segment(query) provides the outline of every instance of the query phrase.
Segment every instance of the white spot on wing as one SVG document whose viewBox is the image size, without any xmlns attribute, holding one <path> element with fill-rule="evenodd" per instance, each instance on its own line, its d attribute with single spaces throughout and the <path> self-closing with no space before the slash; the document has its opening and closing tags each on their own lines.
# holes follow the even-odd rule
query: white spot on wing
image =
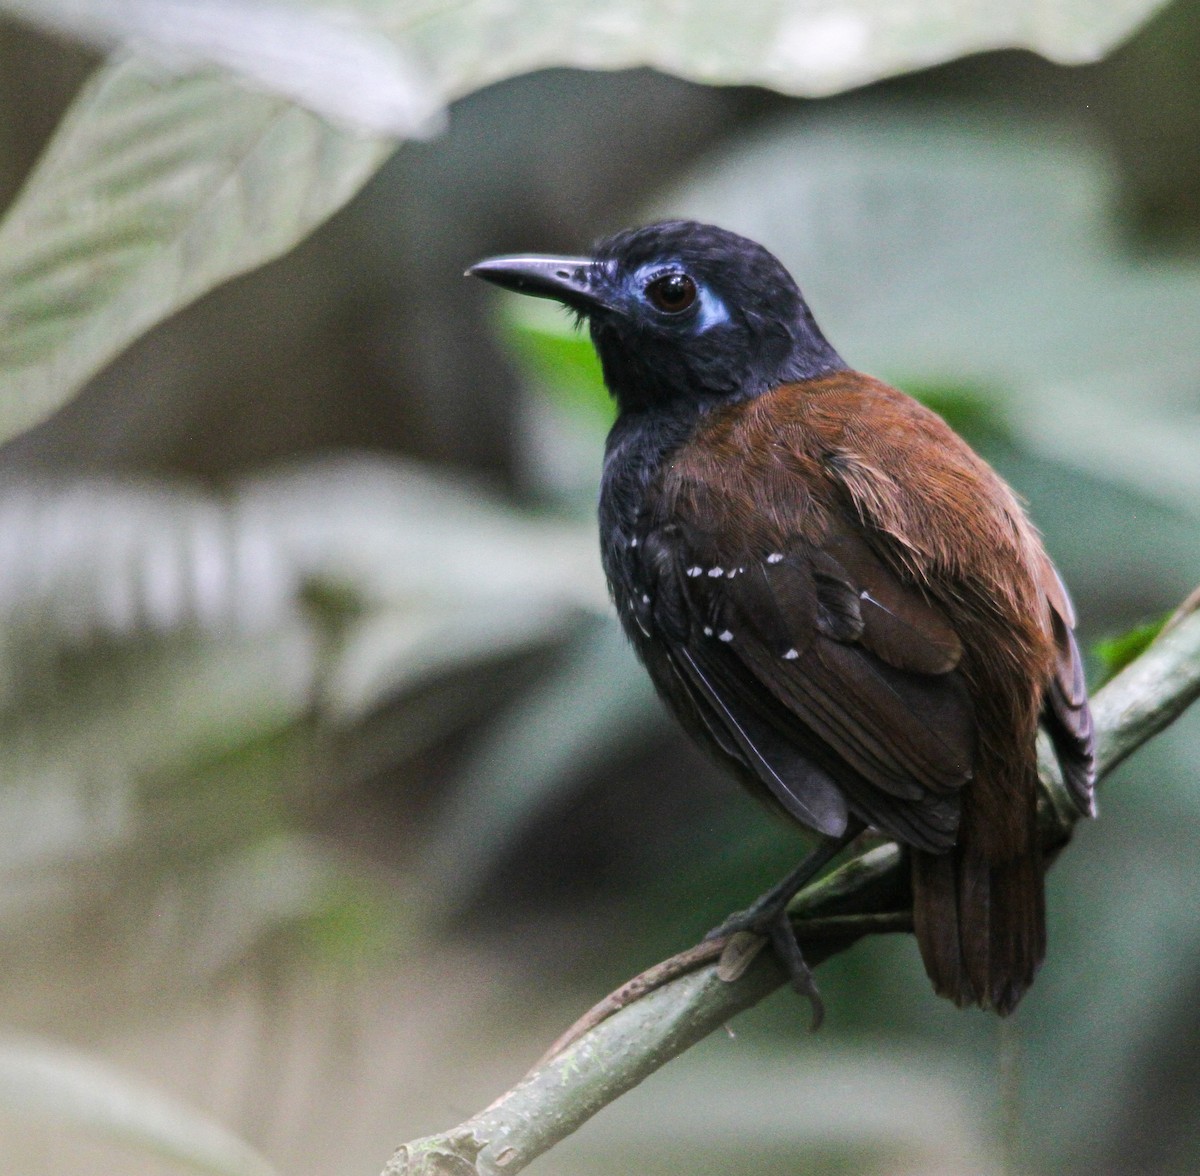
<svg viewBox="0 0 1200 1176">
<path fill-rule="evenodd" d="M 795 660 L 798 656 L 798 651 L 794 648 L 789 649 L 782 655 L 785 660 Z"/>
<path fill-rule="evenodd" d="M 772 552 L 767 557 L 767 563 L 772 564 L 776 564 L 782 561 L 784 557 L 782 553 L 778 552 Z"/>
<path fill-rule="evenodd" d="M 686 574 L 690 577 L 698 577 L 702 574 L 703 570 L 700 566 L 693 566 L 688 568 Z"/>
<path fill-rule="evenodd" d="M 643 594 L 641 599 L 643 604 L 649 604 L 651 597 L 647 594 Z"/>
<path fill-rule="evenodd" d="M 713 630 L 710 626 L 705 626 L 703 631 L 706 636 L 713 636 Z"/>
<path fill-rule="evenodd" d="M 723 642 L 731 642 L 733 639 L 733 633 L 727 629 L 718 634 L 719 639 Z"/>
<path fill-rule="evenodd" d="M 708 575 L 714 578 L 721 577 L 724 573 L 724 569 L 719 566 L 715 566 L 709 570 Z"/>
</svg>

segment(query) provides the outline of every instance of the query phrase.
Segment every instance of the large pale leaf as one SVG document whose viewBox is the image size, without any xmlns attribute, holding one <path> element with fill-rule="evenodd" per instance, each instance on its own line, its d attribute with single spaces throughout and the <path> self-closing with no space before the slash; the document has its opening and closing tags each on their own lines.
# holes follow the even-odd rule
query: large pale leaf
<svg viewBox="0 0 1200 1176">
<path fill-rule="evenodd" d="M 215 285 L 283 253 L 351 198 L 387 155 L 390 143 L 339 131 L 285 100 L 241 89 L 224 75 L 174 76 L 140 58 L 108 64 L 85 88 L 0 230 L 0 438 L 10 436 L 52 412 L 132 339 Z M 707 81 L 762 83 L 793 93 L 824 93 L 989 46 L 1026 45 L 1061 60 L 1093 60 L 1158 8 L 1157 0 L 1064 0 L 964 7 L 943 1 L 862 0 L 858 3 L 704 0 L 650 6 L 638 0 L 597 4 L 581 0 L 363 2 L 361 9 L 433 78 L 434 96 L 449 100 L 510 75 L 551 64 L 609 68 L 646 64 Z"/>
<path fill-rule="evenodd" d="M 50 1121 L 57 1129 L 80 1130 L 126 1144 L 201 1171 L 222 1176 L 273 1176 L 275 1169 L 258 1152 L 214 1120 L 106 1064 L 66 1048 L 32 1040 L 0 1041 L 0 1113 Z"/>
<path fill-rule="evenodd" d="M 177 77 L 141 59 L 127 59 L 102 68 L 80 95 L 0 230 L 0 435 L 8 436 L 44 417 L 140 333 L 218 283 L 282 253 L 353 195 L 389 152 L 386 143 L 345 133 L 285 100 L 245 90 L 218 73 Z"/>
<path fill-rule="evenodd" d="M 448 93 L 453 96 L 514 74 L 557 65 L 610 69 L 646 65 L 706 83 L 757 83 L 786 93 L 815 96 L 829 94 L 887 76 L 991 48 L 1025 47 L 1064 63 L 1095 61 L 1114 47 L 1162 6 L 1163 0 L 1015 0 L 1008 4 L 967 5 L 951 0 L 689 0 L 658 4 L 637 0 L 475 0 L 465 3 L 437 0 L 412 5 L 375 0 L 382 24 L 397 36 L 409 39 Z"/>
<path fill-rule="evenodd" d="M 287 97 L 350 128 L 403 137 L 423 137 L 441 128 L 444 118 L 428 81 L 419 75 L 398 45 L 392 44 L 345 6 L 324 10 L 289 0 L 0 0 L 0 8 L 35 24 L 73 36 L 104 49 L 131 46 L 180 72 L 218 65 L 259 88 Z"/>
</svg>

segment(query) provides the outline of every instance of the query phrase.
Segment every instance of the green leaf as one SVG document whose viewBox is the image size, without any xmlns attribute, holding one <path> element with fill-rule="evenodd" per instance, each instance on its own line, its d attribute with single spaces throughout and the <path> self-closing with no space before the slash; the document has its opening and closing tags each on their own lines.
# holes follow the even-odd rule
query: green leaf
<svg viewBox="0 0 1200 1176">
<path fill-rule="evenodd" d="M 1158 619 L 1141 624 L 1119 635 L 1096 641 L 1092 647 L 1092 651 L 1102 667 L 1102 683 L 1108 681 L 1143 653 L 1160 633 L 1170 614 L 1165 614 Z"/>
<path fill-rule="evenodd" d="M 501 321 L 504 337 L 532 384 L 552 400 L 579 418 L 584 427 L 606 431 L 614 419 L 615 407 L 604 383 L 599 361 L 589 335 L 577 329 L 560 308 L 546 302 L 518 296 L 504 299 L 505 311 Z"/>
<path fill-rule="evenodd" d="M 10 436 L 46 416 L 138 335 L 220 282 L 274 258 L 291 247 L 353 195 L 389 153 L 387 142 L 348 135 L 288 101 L 244 90 L 217 73 L 177 77 L 137 58 L 103 67 L 82 92 L 0 228 L 0 437 Z"/>
<path fill-rule="evenodd" d="M 31 1117 L 47 1120 L 59 1128 L 71 1128 L 102 1136 L 218 1176 L 273 1176 L 275 1168 L 253 1148 L 212 1119 L 90 1057 L 43 1041 L 0 1041 L 0 1112 L 18 1116 L 25 1122 Z"/>
<path fill-rule="evenodd" d="M 946 384 L 898 379 L 897 384 L 906 392 L 941 416 L 953 429 L 977 447 L 1015 444 L 1016 437 L 1001 397 L 996 392 L 957 384 Z"/>
</svg>

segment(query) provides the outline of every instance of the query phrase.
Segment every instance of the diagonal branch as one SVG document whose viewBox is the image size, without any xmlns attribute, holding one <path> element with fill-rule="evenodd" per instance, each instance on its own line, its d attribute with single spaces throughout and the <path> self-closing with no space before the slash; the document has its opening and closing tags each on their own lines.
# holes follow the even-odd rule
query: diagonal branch
<svg viewBox="0 0 1200 1176">
<path fill-rule="evenodd" d="M 403 1144 L 389 1161 L 383 1176 L 511 1176 L 651 1073 L 781 985 L 785 978 L 770 952 L 762 952 L 734 983 L 717 977 L 717 943 L 676 956 L 625 985 L 565 1034 L 530 1074 L 483 1111 L 448 1132 Z M 1180 715 L 1200 694 L 1200 615 L 1193 596 L 1146 652 L 1095 695 L 1092 704 L 1097 730 L 1098 772 L 1101 778 Z M 910 929 L 908 882 L 900 848 L 888 842 L 854 859 L 800 893 L 791 911 L 806 958 L 814 966 L 869 934 Z M 1049 754 L 1041 755 L 1045 796 L 1043 828 L 1047 849 L 1054 851 L 1067 842 L 1076 816 Z"/>
</svg>

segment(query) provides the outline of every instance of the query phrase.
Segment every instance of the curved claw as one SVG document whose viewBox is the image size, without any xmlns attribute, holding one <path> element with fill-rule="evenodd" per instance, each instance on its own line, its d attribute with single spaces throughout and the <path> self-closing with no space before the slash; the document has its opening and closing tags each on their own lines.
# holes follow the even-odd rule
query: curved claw
<svg viewBox="0 0 1200 1176">
<path fill-rule="evenodd" d="M 769 931 L 769 939 L 778 959 L 788 974 L 793 988 L 796 992 L 810 1001 L 812 1012 L 810 1031 L 816 1032 L 823 1022 L 825 1013 L 824 1004 L 810 969 L 804 958 L 789 919 L 785 912 L 772 925 Z"/>
</svg>

